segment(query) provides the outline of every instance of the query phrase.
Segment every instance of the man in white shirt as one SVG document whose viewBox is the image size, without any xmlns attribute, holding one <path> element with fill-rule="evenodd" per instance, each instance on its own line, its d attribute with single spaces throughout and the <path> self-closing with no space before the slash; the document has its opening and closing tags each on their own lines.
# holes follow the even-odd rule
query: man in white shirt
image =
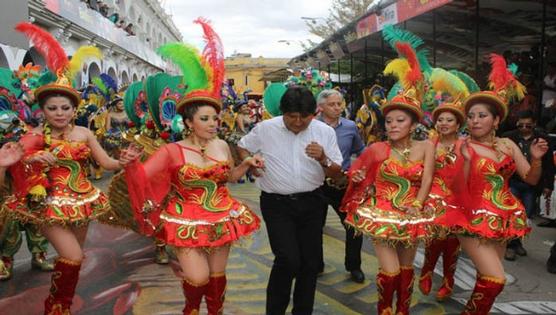
<svg viewBox="0 0 556 315">
<path fill-rule="evenodd" d="M 295 283 L 292 314 L 311 314 L 313 309 L 316 281 L 321 261 L 323 206 L 325 202 L 319 188 L 323 184 L 325 177 L 338 178 L 341 174 L 342 156 L 338 146 L 334 129 L 313 118 L 316 110 L 316 102 L 312 94 L 306 87 L 289 87 L 280 101 L 280 109 L 284 115 L 261 122 L 248 134 L 242 138 L 238 144 L 242 158 L 255 153 L 261 154 L 265 160 L 265 171 L 256 179 L 256 185 L 261 189 L 260 206 L 267 230 L 271 247 L 275 257 L 267 288 L 266 314 L 284 314 L 289 303 L 293 278 Z"/>
</svg>

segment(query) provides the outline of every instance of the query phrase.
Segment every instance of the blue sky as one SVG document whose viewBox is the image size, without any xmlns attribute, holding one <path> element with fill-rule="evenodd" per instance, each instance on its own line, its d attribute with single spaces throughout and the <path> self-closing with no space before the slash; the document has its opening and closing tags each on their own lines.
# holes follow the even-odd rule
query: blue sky
<svg viewBox="0 0 556 315">
<path fill-rule="evenodd" d="M 184 41 L 196 45 L 200 48 L 204 47 L 201 27 L 191 22 L 196 18 L 202 16 L 210 20 L 213 26 L 222 39 L 226 57 L 235 52 L 250 53 L 255 57 L 261 56 L 270 57 L 291 58 L 304 52 L 298 41 L 309 39 L 320 42 L 320 38 L 310 34 L 307 27 L 301 17 L 326 17 L 332 0 L 237 0 L 233 1 L 225 0 L 165 0 L 164 5 L 167 12 L 173 16 L 174 22 L 183 35 Z M 289 40 L 290 44 L 277 42 L 280 40 Z"/>
</svg>

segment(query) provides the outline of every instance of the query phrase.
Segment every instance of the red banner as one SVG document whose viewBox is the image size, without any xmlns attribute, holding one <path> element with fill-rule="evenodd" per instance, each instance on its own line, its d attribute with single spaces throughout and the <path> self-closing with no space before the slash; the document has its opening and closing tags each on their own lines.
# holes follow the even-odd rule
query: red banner
<svg viewBox="0 0 556 315">
<path fill-rule="evenodd" d="M 411 18 L 422 14 L 447 4 L 453 0 L 398 0 L 396 4 L 397 8 L 398 23 L 405 21 Z"/>
<path fill-rule="evenodd" d="M 374 13 L 359 21 L 356 27 L 357 38 L 359 39 L 370 35 L 381 30 L 384 25 L 391 24 L 393 25 L 405 21 L 451 2 L 453 0 L 398 0 L 397 2 L 381 9 L 380 14 Z"/>
</svg>

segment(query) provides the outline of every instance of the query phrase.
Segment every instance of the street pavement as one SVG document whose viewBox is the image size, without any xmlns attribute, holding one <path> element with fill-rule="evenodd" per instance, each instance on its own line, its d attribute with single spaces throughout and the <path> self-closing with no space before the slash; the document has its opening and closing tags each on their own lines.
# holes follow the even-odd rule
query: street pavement
<svg viewBox="0 0 556 315">
<path fill-rule="evenodd" d="M 91 224 L 86 245 L 86 256 L 73 308 L 75 314 L 165 314 L 181 314 L 184 301 L 179 280 L 179 267 L 174 263 L 167 266 L 154 264 L 154 246 L 152 240 L 130 231 L 96 224 Z M 344 244 L 344 230 L 334 210 L 330 209 L 323 235 L 326 269 L 318 280 L 314 314 L 375 314 L 378 299 L 375 278 L 378 267 L 372 246 L 367 238 L 364 242 L 362 260 L 366 281 L 362 284 L 353 283 L 343 266 Z M 556 275 L 547 273 L 545 265 L 550 247 L 556 239 L 556 229 L 535 227 L 538 220 L 533 223 L 533 233 L 524 243 L 529 255 L 512 262 L 505 261 L 508 283 L 493 309 L 492 314 L 556 314 Z M 228 264 L 228 285 L 224 315 L 264 314 L 265 290 L 273 259 L 264 225 L 258 233 L 233 247 Z M 0 283 L 0 314 L 41 314 L 42 302 L 48 293 L 50 274 L 30 269 L 30 255 L 23 245 L 16 257 L 15 274 L 12 280 Z M 411 305 L 412 314 L 432 315 L 437 314 L 459 314 L 473 287 L 475 279 L 474 267 L 463 254 L 459 260 L 453 297 L 442 303 L 435 301 L 434 292 L 427 296 L 421 295 L 416 284 Z M 247 203 L 259 215 L 259 190 L 251 183 L 229 185 L 233 195 Z M 417 275 L 422 264 L 424 251 L 420 247 L 415 264 Z M 434 289 L 440 285 L 441 262 L 438 262 L 434 282 Z M 106 174 L 105 178 L 95 183 L 106 191 L 110 176 Z M 49 253 L 50 258 L 56 257 L 52 248 Z"/>
</svg>

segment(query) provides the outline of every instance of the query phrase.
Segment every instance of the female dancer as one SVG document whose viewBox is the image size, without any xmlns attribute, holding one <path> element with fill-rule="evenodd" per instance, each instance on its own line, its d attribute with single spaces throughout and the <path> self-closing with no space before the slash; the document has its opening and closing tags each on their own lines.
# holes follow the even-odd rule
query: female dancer
<svg viewBox="0 0 556 315">
<path fill-rule="evenodd" d="M 116 96 L 114 100 L 110 104 L 110 110 L 106 117 L 106 133 L 103 140 L 104 147 L 109 153 L 113 157 L 117 159 L 119 156 L 120 147 L 122 146 L 123 136 L 124 131 L 128 129 L 129 120 L 124 110 L 124 106 L 122 97 Z"/>
<path fill-rule="evenodd" d="M 30 131 L 20 139 L 25 153 L 23 160 L 9 168 L 13 180 L 14 194 L 7 199 L 2 209 L 15 219 L 39 225 L 42 233 L 54 247 L 58 254 L 55 264 L 50 294 L 45 303 L 45 314 L 69 314 L 83 258 L 83 249 L 89 221 L 104 215 L 109 209 L 108 201 L 105 195 L 89 182 L 85 170 L 91 155 L 100 165 L 109 170 L 120 169 L 119 162 L 109 157 L 89 129 L 72 125 L 77 106 L 80 102 L 80 94 L 70 86 L 71 78 L 66 77 L 68 69 L 75 65 L 64 56 L 58 55 L 64 50 L 49 33 L 30 23 L 19 23 L 16 29 L 31 37 L 35 41 L 48 41 L 51 46 L 44 56 L 52 72 L 58 74 L 58 81 L 39 87 L 34 93 L 45 118 L 44 124 Z M 79 70 L 84 59 L 74 58 Z M 96 48 L 90 48 L 96 54 L 100 54 Z"/>
<path fill-rule="evenodd" d="M 228 144 L 217 138 L 218 114 L 221 107 L 220 95 L 224 74 L 224 56 L 220 50 L 222 43 L 210 25 L 203 18 L 194 21 L 202 25 L 209 49 L 205 49 L 202 56 L 188 55 L 188 63 L 175 62 L 182 65 L 184 83 L 189 89 L 176 106 L 176 112 L 182 116 L 187 128 L 183 140 L 163 146 L 150 157 L 144 165 L 136 161 L 141 152 L 134 147 L 122 153 L 121 160 L 126 166 L 126 179 L 128 183 L 130 198 L 138 222 L 145 234 L 156 236 L 177 249 L 176 254 L 182 269 L 182 284 L 186 302 L 183 314 L 198 314 L 201 301 L 205 295 L 209 315 L 221 314 L 223 306 L 226 283 L 225 271 L 231 244 L 257 230 L 261 220 L 245 205 L 232 198 L 226 186 L 227 181 L 238 181 L 251 167 L 262 168 L 264 163 L 261 157 L 256 156 L 245 159 L 236 168 Z M 164 55 L 180 44 L 172 44 L 158 50 Z M 194 50 L 178 48 L 185 55 Z M 195 65 L 212 67 L 212 69 L 194 68 Z"/>
<path fill-rule="evenodd" d="M 541 175 L 541 159 L 548 149 L 547 141 L 539 138 L 530 147 L 531 165 L 527 160 L 515 143 L 508 139 L 495 137 L 495 130 L 507 115 L 508 111 L 506 97 L 523 94 L 521 86 L 506 67 L 506 63 L 503 56 L 491 55 L 492 70 L 489 79 L 495 91 L 484 91 L 471 94 L 464 102 L 467 123 L 470 133 L 470 138 L 462 147 L 462 154 L 465 161 L 464 170 L 468 181 L 469 199 L 466 203 L 466 221 L 458 223 L 461 245 L 474 263 L 477 270 L 477 281 L 473 292 L 462 314 L 477 315 L 488 314 L 498 294 L 503 290 L 505 278 L 502 260 L 508 240 L 525 236 L 530 230 L 523 205 L 510 191 L 508 181 L 515 171 L 527 184 L 536 185 Z"/>
<path fill-rule="evenodd" d="M 402 95 L 396 96 L 382 108 L 386 123 L 387 142 L 373 143 L 354 164 L 350 170 L 351 181 L 343 201 L 343 209 L 348 212 L 345 222 L 354 227 L 357 231 L 370 236 L 373 240 L 380 267 L 377 277 L 377 288 L 379 293 L 378 314 L 393 314 L 392 305 L 394 291 L 397 291 L 396 314 L 408 314 L 413 287 L 413 263 L 418 242 L 426 237 L 430 233 L 428 224 L 434 220 L 434 210 L 422 207 L 429 193 L 434 171 L 434 147 L 429 141 L 412 141 L 411 135 L 418 122 L 423 116 L 419 102 L 413 99 L 410 91 Z"/>
<path fill-rule="evenodd" d="M 205 295 L 209 314 L 219 314 L 222 308 L 226 281 L 225 269 L 231 244 L 243 236 L 249 235 L 259 228 L 259 218 L 245 205 L 232 198 L 225 184 L 229 181 L 234 182 L 243 176 L 250 167 L 263 167 L 263 160 L 257 156 L 245 160 L 236 168 L 227 143 L 216 137 L 220 104 L 216 98 L 185 98 L 178 106 L 180 113 L 184 116 L 188 132 L 183 140 L 162 147 L 143 165 L 136 161 L 141 151 L 132 148 L 122 154 L 122 162 L 135 161 L 126 168 L 126 175 L 134 208 L 141 209 L 146 201 L 162 202 L 158 210 L 148 215 L 150 222 L 157 227 L 156 236 L 177 248 L 177 256 L 183 271 L 183 288 L 186 299 L 184 314 L 197 314 L 203 295 Z M 162 200 L 168 193 L 169 197 L 163 203 Z"/>
<path fill-rule="evenodd" d="M 236 105 L 235 103 L 234 110 L 236 113 L 232 131 L 229 137 L 226 139 L 229 144 L 231 149 L 232 155 L 236 163 L 242 162 L 241 161 L 238 153 L 237 144 L 241 139 L 244 136 L 254 127 L 254 120 L 250 116 L 250 110 L 249 106 L 247 102 L 240 99 Z M 248 171 L 247 178 L 251 183 L 255 180 Z M 242 178 L 238 182 L 242 184 L 244 180 Z"/>
<path fill-rule="evenodd" d="M 458 132 L 465 122 L 463 110 L 461 102 L 447 102 L 434 109 L 432 113 L 435 128 L 439 136 L 436 140 L 435 169 L 433 181 L 428 201 L 436 211 L 436 223 L 446 228 L 447 224 L 439 222 L 445 220 L 445 216 L 457 213 L 450 210 L 461 211 L 452 189 L 456 177 L 461 173 L 463 162 L 460 152 L 462 140 L 458 138 Z M 421 276 L 419 282 L 419 288 L 423 294 L 428 295 L 432 287 L 432 278 L 438 258 L 443 254 L 443 282 L 436 295 L 437 300 L 442 301 L 451 295 L 454 282 L 454 277 L 459 251 L 459 240 L 454 236 L 441 233 L 440 237 L 432 240 L 426 246 L 424 266 L 421 271 Z M 448 229 L 441 228 L 442 233 Z"/>
</svg>

